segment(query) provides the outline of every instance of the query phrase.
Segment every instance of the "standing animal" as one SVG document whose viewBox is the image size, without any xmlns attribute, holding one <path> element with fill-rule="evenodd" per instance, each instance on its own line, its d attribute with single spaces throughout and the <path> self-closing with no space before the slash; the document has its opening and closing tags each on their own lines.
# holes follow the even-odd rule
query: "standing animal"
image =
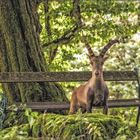
<svg viewBox="0 0 140 140">
<path fill-rule="evenodd" d="M 73 114 L 76 113 L 77 109 L 80 108 L 81 108 L 83 113 L 86 112 L 91 112 L 93 104 L 96 105 L 103 105 L 103 113 L 106 114 L 108 113 L 108 107 L 107 102 L 109 94 L 109 91 L 107 86 L 104 80 L 103 73 L 103 65 L 105 61 L 107 58 L 105 55 L 108 50 L 113 44 L 118 43 L 118 40 L 112 40 L 105 46 L 104 47 L 101 52 L 98 56 L 95 55 L 90 46 L 84 38 L 85 45 L 88 51 L 88 54 L 92 68 L 92 76 L 88 81 L 88 82 L 80 86 L 73 91 L 70 104 L 70 109 L 69 114 Z"/>
</svg>

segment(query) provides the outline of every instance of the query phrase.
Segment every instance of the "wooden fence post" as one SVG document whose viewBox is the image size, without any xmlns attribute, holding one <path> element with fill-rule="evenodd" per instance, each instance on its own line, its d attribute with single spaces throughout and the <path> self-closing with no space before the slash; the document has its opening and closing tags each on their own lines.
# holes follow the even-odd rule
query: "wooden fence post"
<svg viewBox="0 0 140 140">
<path fill-rule="evenodd" d="M 133 69 L 135 70 L 137 78 L 138 88 L 138 97 L 140 101 L 140 70 L 137 68 Z M 138 107 L 138 111 L 136 121 L 136 127 L 138 127 L 139 120 L 140 116 L 140 104 Z"/>
</svg>

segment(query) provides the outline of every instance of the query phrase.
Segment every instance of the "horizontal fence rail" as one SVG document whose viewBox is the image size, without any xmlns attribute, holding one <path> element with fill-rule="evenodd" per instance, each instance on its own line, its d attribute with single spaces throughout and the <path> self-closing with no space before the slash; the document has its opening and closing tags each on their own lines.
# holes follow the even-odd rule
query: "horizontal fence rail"
<svg viewBox="0 0 140 140">
<path fill-rule="evenodd" d="M 80 72 L 1 72 L 0 75 L 0 83 L 14 83 L 31 82 L 70 82 L 83 81 L 87 81 L 92 75 L 93 74 L 89 71 L 85 71 L 85 72 L 78 71 Z M 137 80 L 137 76 L 135 71 L 104 71 L 104 79 L 107 81 L 133 81 Z"/>
<path fill-rule="evenodd" d="M 40 111 L 49 110 L 47 111 L 52 110 L 50 111 L 55 110 L 68 110 L 70 106 L 70 104 L 65 102 L 61 103 L 63 102 L 59 103 L 53 102 L 29 102 L 31 103 L 27 103 L 27 107 L 31 108 L 33 110 Z M 138 99 L 118 99 L 116 100 L 108 100 L 108 107 L 110 108 L 129 107 L 133 107 L 140 106 L 140 100 Z M 16 103 L 18 107 L 19 105 L 20 107 L 20 103 Z M 92 105 L 95 107 L 103 107 L 101 106 L 96 106 Z M 19 109 L 20 111 L 20 108 Z"/>
</svg>

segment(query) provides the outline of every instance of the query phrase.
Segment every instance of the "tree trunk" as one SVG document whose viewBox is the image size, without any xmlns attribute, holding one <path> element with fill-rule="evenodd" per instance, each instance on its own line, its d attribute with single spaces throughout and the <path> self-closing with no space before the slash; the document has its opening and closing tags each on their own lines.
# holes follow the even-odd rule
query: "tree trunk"
<svg viewBox="0 0 140 140">
<path fill-rule="evenodd" d="M 37 4 L 36 0 L 0 0 L 0 71 L 3 72 L 25 72 L 29 71 L 38 72 L 42 71 L 43 72 L 48 71 L 47 67 L 39 40 L 40 26 L 38 19 L 37 8 Z M 66 101 L 67 99 L 62 88 L 58 84 L 50 83 L 45 83 L 41 82 L 39 83 L 23 83 L 3 84 L 3 89 L 10 103 L 12 103 L 15 101 L 27 102 L 32 101 Z"/>
</svg>

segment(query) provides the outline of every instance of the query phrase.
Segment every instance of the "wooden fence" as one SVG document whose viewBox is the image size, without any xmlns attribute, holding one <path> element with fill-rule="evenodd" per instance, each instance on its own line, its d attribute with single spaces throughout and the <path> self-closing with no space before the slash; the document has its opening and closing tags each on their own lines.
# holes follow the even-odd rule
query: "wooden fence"
<svg viewBox="0 0 140 140">
<path fill-rule="evenodd" d="M 38 82 L 69 82 L 86 81 L 90 78 L 92 73 L 88 71 L 86 72 L 1 72 L 0 75 L 0 83 L 11 83 Z M 138 107 L 138 112 L 136 120 L 137 124 L 138 124 L 140 116 L 140 79 L 138 70 L 133 70 L 135 71 L 105 71 L 104 74 L 104 79 L 107 81 L 137 81 L 138 91 L 138 98 L 134 99 L 126 99 L 112 100 L 108 100 L 108 104 L 109 108 L 115 107 Z M 65 109 L 63 110 L 69 109 L 69 103 L 43 102 L 30 102 L 32 103 L 27 103 L 27 107 L 28 107 L 34 110 L 60 110 Z M 21 103 L 16 103 L 19 104 Z M 95 106 L 98 107 L 100 106 Z"/>
</svg>

